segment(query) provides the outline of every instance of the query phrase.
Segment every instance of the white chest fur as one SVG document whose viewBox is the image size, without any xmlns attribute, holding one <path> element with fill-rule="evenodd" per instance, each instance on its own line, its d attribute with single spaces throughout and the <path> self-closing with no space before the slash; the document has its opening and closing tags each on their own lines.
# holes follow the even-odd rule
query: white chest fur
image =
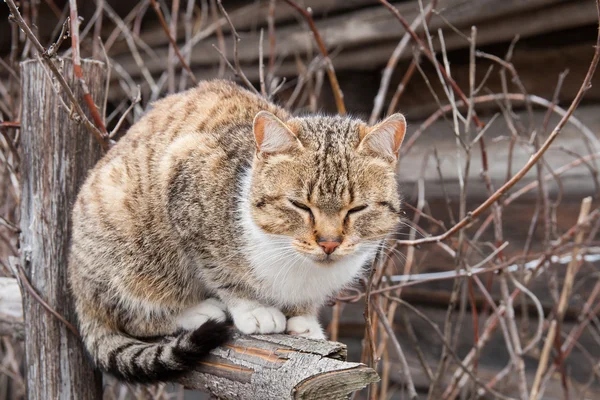
<svg viewBox="0 0 600 400">
<path fill-rule="evenodd" d="M 250 263 L 254 276 L 264 285 L 262 294 L 265 299 L 277 306 L 292 306 L 298 304 L 308 304 L 321 305 L 329 296 L 334 295 L 342 289 L 355 281 L 361 274 L 363 265 L 374 256 L 373 251 L 360 250 L 360 245 L 355 253 L 347 256 L 338 262 L 326 265 L 320 265 L 299 253 L 290 246 L 292 238 L 267 234 L 256 225 L 251 217 L 247 194 L 249 190 L 251 181 L 250 174 L 246 174 L 244 178 L 239 211 L 246 241 L 246 247 L 243 253 Z"/>
</svg>

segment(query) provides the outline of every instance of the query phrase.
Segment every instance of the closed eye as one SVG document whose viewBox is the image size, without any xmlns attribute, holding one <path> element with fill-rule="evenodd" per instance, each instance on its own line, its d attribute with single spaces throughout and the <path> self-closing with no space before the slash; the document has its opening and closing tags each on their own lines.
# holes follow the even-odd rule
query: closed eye
<svg viewBox="0 0 600 400">
<path fill-rule="evenodd" d="M 291 204 L 295 207 L 304 211 L 306 211 L 312 214 L 312 212 L 309 206 L 306 205 L 297 201 L 290 199 L 288 199 Z"/>
<path fill-rule="evenodd" d="M 362 205 L 353 208 L 349 210 L 348 210 L 347 214 L 351 214 L 359 212 L 367 208 L 369 206 L 367 205 Z"/>
<path fill-rule="evenodd" d="M 394 207 L 391 203 L 384 201 L 376 203 L 380 206 L 385 207 L 386 207 L 393 213 L 397 215 L 400 215 L 400 211 Z"/>
</svg>

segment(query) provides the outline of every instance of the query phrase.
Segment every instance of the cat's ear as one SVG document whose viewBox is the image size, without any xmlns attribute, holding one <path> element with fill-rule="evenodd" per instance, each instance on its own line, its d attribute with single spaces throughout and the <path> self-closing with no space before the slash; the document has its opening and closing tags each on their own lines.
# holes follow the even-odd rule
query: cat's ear
<svg viewBox="0 0 600 400">
<path fill-rule="evenodd" d="M 261 111 L 254 117 L 253 128 L 257 149 L 257 153 L 269 154 L 280 153 L 288 153 L 303 147 L 296 136 L 286 124 L 270 112 L 265 111 Z"/>
<path fill-rule="evenodd" d="M 402 114 L 397 113 L 390 116 L 383 121 L 372 127 L 366 129 L 358 148 L 358 151 L 381 157 L 391 162 L 396 161 L 398 157 L 398 153 L 406 132 L 406 121 Z"/>
</svg>

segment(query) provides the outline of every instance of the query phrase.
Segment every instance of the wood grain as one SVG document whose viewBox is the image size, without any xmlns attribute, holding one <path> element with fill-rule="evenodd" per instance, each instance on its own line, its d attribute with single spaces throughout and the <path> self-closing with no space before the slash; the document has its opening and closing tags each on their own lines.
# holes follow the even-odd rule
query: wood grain
<svg viewBox="0 0 600 400">
<path fill-rule="evenodd" d="M 21 180 L 21 263 L 31 284 L 48 304 L 70 322 L 75 323 L 74 308 L 68 288 L 66 269 L 71 220 L 70 211 L 78 190 L 88 171 L 100 157 L 101 153 L 99 145 L 84 127 L 72 120 L 68 109 L 63 106 L 44 67 L 36 60 L 21 63 L 22 79 L 21 89 L 23 109 L 21 144 L 22 173 Z M 101 399 L 101 380 L 85 353 L 80 341 L 59 321 L 27 293 L 23 298 L 28 399 Z M 106 76 L 106 69 L 103 63 L 92 61 L 84 61 L 81 66 L 94 102 L 100 104 L 104 96 Z M 71 62 L 65 59 L 62 63 L 62 72 L 78 98 L 82 96 L 81 89 L 76 83 Z"/>
<path fill-rule="evenodd" d="M 363 364 L 345 361 L 346 346 L 340 343 L 317 341 L 286 335 L 256 335 L 254 336 L 237 336 L 231 343 L 212 352 L 212 358 L 204 362 L 194 371 L 189 373 L 179 382 L 191 389 L 205 390 L 217 395 L 221 399 L 267 400 L 286 399 L 345 399 L 351 393 L 379 380 L 377 373 Z"/>
<path fill-rule="evenodd" d="M 363 364 L 346 361 L 347 352 L 346 345 L 337 342 L 317 341 L 286 335 L 261 335 L 249 336 L 237 335 L 230 343 L 212 351 L 209 358 L 199 363 L 198 367 L 177 381 L 190 389 L 207 391 L 221 399 L 269 400 L 290 399 L 346 399 L 349 394 L 379 380 L 377 373 Z M 22 338 L 23 326 L 22 310 L 14 300 L 20 298 L 19 287 L 13 278 L 0 278 L 0 287 L 4 289 L 4 293 L 0 298 L 0 335 L 12 335 L 18 339 Z M 88 397 L 70 397 L 79 399 Z M 68 394 L 60 393 L 68 398 Z"/>
<path fill-rule="evenodd" d="M 523 38 L 595 23 L 594 3 L 583 0 L 564 2 L 553 0 L 542 0 L 528 1 L 514 0 L 499 2 L 492 0 L 449 0 L 443 3 L 442 15 L 453 25 L 468 35 L 472 25 L 478 25 L 478 46 L 511 41 L 517 34 Z M 405 31 L 387 10 L 378 6 L 349 11 L 317 21 L 316 25 L 328 49 L 342 49 L 332 60 L 336 70 L 367 70 L 380 67 L 386 63 L 390 55 Z M 282 61 L 276 73 L 280 76 L 296 76 L 297 68 L 293 55 L 310 53 L 311 49 L 311 33 L 299 24 L 277 25 L 277 43 L 276 56 Z M 214 78 L 220 55 L 213 49 L 217 39 L 211 36 L 194 46 L 191 56 L 190 65 L 199 79 Z M 243 32 L 240 26 L 241 45 L 239 51 L 239 61 L 248 67 L 243 69 L 251 81 L 258 81 L 258 61 L 259 33 L 255 30 Z M 443 29 L 448 51 L 467 48 L 469 43 L 461 36 L 452 31 L 440 17 L 434 16 L 429 25 L 431 33 Z M 153 74 L 162 73 L 168 50 L 164 37 L 160 43 L 152 43 L 157 57 L 145 59 L 145 64 Z M 134 78 L 140 76 L 140 71 L 128 50 L 124 48 L 114 48 L 111 56 Z M 418 14 L 417 0 L 395 4 L 405 18 L 411 22 Z M 412 52 L 406 52 L 400 59 L 412 59 Z M 439 41 L 433 44 L 439 50 Z M 562 17 L 569 14 L 569 18 Z M 236 20 L 232 17 L 234 25 Z"/>
</svg>

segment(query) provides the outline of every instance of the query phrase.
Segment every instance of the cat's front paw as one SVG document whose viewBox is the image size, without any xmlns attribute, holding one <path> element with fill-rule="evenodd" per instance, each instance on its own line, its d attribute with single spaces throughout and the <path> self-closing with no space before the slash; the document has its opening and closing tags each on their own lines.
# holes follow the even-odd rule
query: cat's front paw
<svg viewBox="0 0 600 400">
<path fill-rule="evenodd" d="M 234 324 L 238 330 L 245 334 L 261 334 L 280 333 L 284 331 L 286 326 L 286 317 L 279 309 L 272 307 L 264 307 L 260 306 L 260 307 L 238 311 L 234 310 L 230 310 L 233 318 Z"/>
<path fill-rule="evenodd" d="M 307 338 L 321 340 L 325 340 L 326 338 L 320 325 L 316 317 L 309 315 L 302 315 L 290 318 L 287 322 L 286 332 L 291 335 L 297 336 L 301 336 Z"/>
<path fill-rule="evenodd" d="M 178 317 L 176 322 L 178 327 L 187 330 L 194 330 L 202 325 L 210 319 L 221 322 L 225 321 L 227 317 L 225 311 L 226 308 L 224 304 L 218 300 L 213 298 L 210 298 L 203 301 L 197 305 L 183 311 Z"/>
</svg>

